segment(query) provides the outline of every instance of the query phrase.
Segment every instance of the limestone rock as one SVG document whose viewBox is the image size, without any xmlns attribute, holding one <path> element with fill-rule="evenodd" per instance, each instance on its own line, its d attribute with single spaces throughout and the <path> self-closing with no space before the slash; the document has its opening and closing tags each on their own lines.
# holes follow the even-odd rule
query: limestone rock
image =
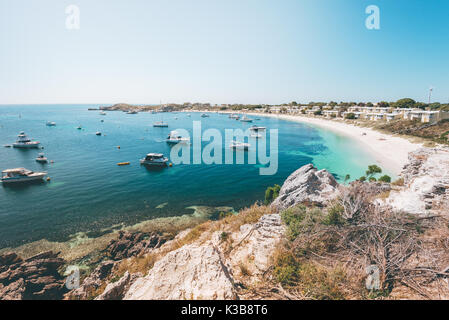
<svg viewBox="0 0 449 320">
<path fill-rule="evenodd" d="M 247 224 L 240 227 L 240 232 L 232 236 L 234 240 L 233 242 L 236 246 L 229 255 L 233 269 L 237 271 L 233 273 L 239 272 L 240 266 L 243 262 L 252 276 L 257 276 L 262 274 L 268 269 L 271 255 L 272 255 L 284 232 L 285 228 L 281 221 L 280 214 L 269 214 L 261 217 L 255 225 Z"/>
<path fill-rule="evenodd" d="M 273 201 L 272 206 L 282 210 L 302 203 L 307 203 L 319 206 L 323 206 L 328 201 L 336 197 L 338 193 L 339 184 L 335 179 L 332 174 L 325 170 L 317 170 L 312 164 L 308 164 L 297 170 L 288 177 L 284 183 L 277 198 Z"/>
<path fill-rule="evenodd" d="M 404 180 L 404 187 L 399 190 L 391 192 L 389 199 L 387 199 L 387 203 L 397 210 L 420 215 L 429 214 L 435 211 L 448 212 L 449 204 L 449 148 L 444 147 L 430 149 L 428 148 L 423 148 L 409 154 L 409 161 L 402 171 L 401 176 Z"/>
<path fill-rule="evenodd" d="M 127 271 L 118 281 L 113 283 L 109 283 L 102 294 L 94 300 L 121 300 L 125 293 L 136 279 L 143 276 L 141 273 L 135 274 L 131 274 Z"/>
<path fill-rule="evenodd" d="M 131 300 L 140 300 L 163 299 L 167 300 L 184 299 L 233 299 L 237 298 L 234 287 L 233 281 L 218 249 L 209 241 L 202 245 L 193 244 L 184 246 L 167 254 L 161 260 L 157 261 L 146 277 L 137 279 L 125 295 L 124 299 Z"/>
<path fill-rule="evenodd" d="M 81 286 L 78 288 L 70 292 L 67 296 L 71 299 L 86 299 L 90 297 L 94 291 L 101 287 L 101 286 L 109 275 L 110 275 L 113 268 L 116 262 L 108 260 L 103 262 L 99 265 L 96 268 L 87 278 L 85 278 Z"/>
<path fill-rule="evenodd" d="M 109 243 L 107 251 L 111 259 L 115 260 L 119 260 L 142 254 L 147 253 L 152 249 L 160 247 L 167 239 L 156 233 L 152 233 L 148 235 L 144 233 L 138 232 L 134 233 L 121 231 L 118 239 L 111 240 L 111 242 Z"/>
<path fill-rule="evenodd" d="M 64 260 L 58 257 L 58 253 L 54 253 L 51 251 L 47 251 L 24 260 L 13 253 L 7 253 L 0 256 L 0 299 L 13 299 L 17 300 L 24 299 L 61 299 L 63 295 L 66 291 L 64 278 L 59 274 L 58 269 L 65 263 Z"/>
</svg>

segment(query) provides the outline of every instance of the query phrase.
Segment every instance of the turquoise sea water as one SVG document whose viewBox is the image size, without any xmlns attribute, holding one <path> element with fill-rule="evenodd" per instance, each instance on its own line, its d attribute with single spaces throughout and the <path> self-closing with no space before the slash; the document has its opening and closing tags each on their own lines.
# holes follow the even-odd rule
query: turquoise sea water
<svg viewBox="0 0 449 320">
<path fill-rule="evenodd" d="M 226 115 L 211 113 L 209 118 L 201 118 L 200 113 L 191 113 L 191 118 L 185 113 L 170 113 L 158 114 L 142 113 L 131 115 L 119 111 L 107 112 L 106 116 L 86 109 L 97 105 L 18 105 L 14 106 L 0 106 L 0 169 L 23 167 L 36 171 L 46 170 L 52 182 L 12 187 L 0 186 L 0 248 L 15 246 L 42 239 L 53 241 L 63 241 L 78 232 L 95 232 L 119 223 L 132 224 L 157 217 L 182 215 L 192 213 L 187 207 L 196 205 L 213 206 L 232 206 L 237 210 L 263 199 L 265 189 L 275 183 L 280 184 L 295 170 L 307 163 L 312 163 L 320 169 L 326 168 L 340 180 L 348 173 L 353 178 L 361 176 L 367 166 L 374 161 L 352 139 L 303 124 L 263 117 L 253 123 L 244 123 L 231 119 Z M 202 129 L 213 128 L 220 130 L 238 128 L 244 129 L 254 124 L 279 130 L 279 167 L 276 175 L 266 176 L 259 175 L 259 165 L 250 164 L 236 165 L 178 165 L 162 170 L 149 170 L 139 164 L 139 159 L 149 152 L 158 152 L 170 155 L 170 146 L 164 141 L 170 130 L 182 128 L 192 132 L 192 120 L 202 121 Z M 2 147 L 6 144 L 12 144 L 22 129 L 28 136 L 41 142 L 45 150 L 23 150 Z M 43 152 L 54 164 L 41 165 L 34 160 L 39 152 Z M 170 128 L 152 128 L 152 122 L 159 121 L 169 122 Z M 117 162 L 130 161 L 130 166 L 118 167 Z M 58 124 L 54 127 L 46 126 L 46 121 L 54 121 Z M 99 137 L 94 134 L 100 130 L 104 135 Z M 83 130 L 75 129 L 82 124 Z"/>
</svg>

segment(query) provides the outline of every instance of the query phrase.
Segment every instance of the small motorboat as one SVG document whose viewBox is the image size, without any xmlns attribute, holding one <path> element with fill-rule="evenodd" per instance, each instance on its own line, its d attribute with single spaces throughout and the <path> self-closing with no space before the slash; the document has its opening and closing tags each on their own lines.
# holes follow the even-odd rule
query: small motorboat
<svg viewBox="0 0 449 320">
<path fill-rule="evenodd" d="M 106 115 L 106 112 L 102 111 L 98 114 L 102 115 Z"/>
<path fill-rule="evenodd" d="M 43 163 L 47 163 L 48 161 L 44 154 L 45 153 L 39 153 L 36 159 L 35 158 L 36 162 Z"/>
<path fill-rule="evenodd" d="M 250 127 L 250 130 L 256 132 L 262 131 L 266 130 L 266 127 L 263 127 L 254 125 Z"/>
<path fill-rule="evenodd" d="M 99 132 L 94 133 L 98 136 L 101 136 L 102 134 L 102 133 L 98 131 Z"/>
<path fill-rule="evenodd" d="M 35 141 L 33 141 L 27 137 L 25 133 L 22 131 L 21 131 L 18 136 L 18 138 L 16 142 L 13 145 L 14 148 L 38 148 L 40 143 L 41 142 Z"/>
<path fill-rule="evenodd" d="M 230 148 L 236 150 L 247 150 L 249 149 L 251 145 L 249 143 L 245 143 L 236 141 L 232 141 L 230 145 Z"/>
<path fill-rule="evenodd" d="M 168 123 L 162 122 L 164 121 L 161 121 L 153 123 L 153 127 L 168 127 Z"/>
<path fill-rule="evenodd" d="M 81 130 L 82 128 L 81 124 L 80 126 L 77 127 L 77 130 Z"/>
<path fill-rule="evenodd" d="M 243 116 L 240 121 L 243 122 L 252 122 L 253 120 L 248 118 L 245 116 Z"/>
<path fill-rule="evenodd" d="M 171 131 L 166 140 L 167 143 L 171 144 L 186 143 L 190 142 L 190 138 L 188 137 L 181 137 L 177 131 Z"/>
<path fill-rule="evenodd" d="M 46 126 L 56 126 L 56 122 L 53 122 L 47 121 Z"/>
<path fill-rule="evenodd" d="M 2 171 L 2 175 L 1 179 L 2 183 L 6 184 L 9 183 L 17 183 L 34 181 L 38 180 L 42 180 L 47 173 L 48 172 L 34 172 L 30 170 L 23 168 L 16 168 L 14 169 L 9 169 Z"/>
<path fill-rule="evenodd" d="M 204 113 L 200 116 L 204 118 L 206 117 L 210 117 L 208 114 Z"/>
<path fill-rule="evenodd" d="M 131 112 L 131 110 L 126 113 L 128 114 L 136 114 L 139 112 L 132 110 Z"/>
<path fill-rule="evenodd" d="M 153 166 L 159 166 L 159 167 L 163 166 L 167 166 L 167 162 L 170 160 L 162 155 L 164 154 L 155 153 L 148 153 L 145 158 L 140 160 L 140 163 L 144 165 Z"/>
</svg>

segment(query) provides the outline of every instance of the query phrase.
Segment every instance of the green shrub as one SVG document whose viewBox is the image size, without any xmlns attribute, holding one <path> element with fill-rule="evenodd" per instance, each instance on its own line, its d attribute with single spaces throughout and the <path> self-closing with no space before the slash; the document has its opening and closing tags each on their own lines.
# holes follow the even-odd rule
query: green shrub
<svg viewBox="0 0 449 320">
<path fill-rule="evenodd" d="M 385 175 L 381 176 L 378 180 L 378 181 L 383 182 L 390 183 L 391 181 L 391 177 L 387 175 Z"/>
<path fill-rule="evenodd" d="M 378 180 L 374 177 L 370 177 L 369 180 L 369 182 L 374 182 Z"/>
<path fill-rule="evenodd" d="M 359 181 L 364 182 L 366 181 L 366 177 L 364 176 L 363 176 L 359 178 Z"/>
<path fill-rule="evenodd" d="M 340 204 L 336 204 L 332 206 L 328 209 L 328 211 L 327 216 L 323 219 L 323 224 L 328 225 L 342 225 L 345 223 L 345 219 L 343 218 L 342 214 L 344 210 L 343 206 Z"/>
<path fill-rule="evenodd" d="M 278 197 L 281 187 L 278 185 L 276 184 L 272 187 L 268 187 L 265 192 L 265 199 L 264 201 L 265 205 L 268 205 Z"/>
<path fill-rule="evenodd" d="M 309 209 L 303 205 L 299 205 L 294 207 L 287 209 L 281 212 L 281 217 L 283 221 L 287 226 L 287 230 L 286 235 L 289 240 L 293 241 L 300 234 L 309 230 L 318 223 L 321 223 L 323 220 L 323 213 L 318 209 Z"/>
<path fill-rule="evenodd" d="M 299 270 L 300 266 L 299 263 L 295 257 L 291 252 L 284 250 L 278 250 L 274 255 L 274 268 L 273 272 L 276 280 L 283 285 L 294 286 L 298 282 L 299 278 Z"/>
</svg>

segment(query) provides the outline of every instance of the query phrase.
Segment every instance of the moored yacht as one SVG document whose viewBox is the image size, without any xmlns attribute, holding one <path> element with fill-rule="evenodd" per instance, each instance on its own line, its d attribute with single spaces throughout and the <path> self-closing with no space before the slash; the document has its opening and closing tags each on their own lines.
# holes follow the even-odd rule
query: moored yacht
<svg viewBox="0 0 449 320">
<path fill-rule="evenodd" d="M 38 148 L 40 143 L 41 142 L 35 141 L 33 141 L 27 137 L 25 133 L 22 131 L 21 131 L 18 136 L 17 140 L 13 145 L 13 147 L 18 148 Z"/>
<path fill-rule="evenodd" d="M 102 111 L 98 114 L 102 115 L 106 115 L 106 112 Z"/>
<path fill-rule="evenodd" d="M 56 126 L 56 123 L 55 122 L 47 121 L 46 126 Z"/>
<path fill-rule="evenodd" d="M 168 127 L 168 123 L 162 121 L 158 121 L 158 122 L 153 123 L 153 127 Z"/>
<path fill-rule="evenodd" d="M 5 184 L 8 183 L 16 183 L 34 181 L 38 180 L 42 180 L 47 173 L 48 172 L 34 172 L 30 170 L 23 168 L 16 168 L 14 169 L 9 169 L 2 171 L 1 181 Z"/>
<path fill-rule="evenodd" d="M 144 165 L 153 166 L 166 166 L 168 161 L 169 161 L 163 154 L 155 153 L 148 153 L 145 158 L 140 160 L 140 163 Z"/>
<path fill-rule="evenodd" d="M 36 162 L 43 163 L 47 163 L 48 161 L 44 154 L 45 153 L 39 153 L 36 159 L 35 158 Z"/>
<path fill-rule="evenodd" d="M 182 143 L 180 142 L 186 143 L 190 142 L 190 138 L 188 137 L 181 137 L 177 131 L 171 131 L 167 138 L 166 142 L 170 144 L 175 144 Z"/>
<path fill-rule="evenodd" d="M 253 120 L 248 118 L 245 116 L 244 116 L 239 120 L 242 122 L 252 122 Z"/>
<path fill-rule="evenodd" d="M 240 142 L 236 141 L 232 141 L 230 145 L 230 148 L 237 150 L 247 150 L 249 149 L 251 145 L 248 143 Z"/>
<path fill-rule="evenodd" d="M 257 132 L 266 130 L 266 127 L 263 127 L 254 125 L 250 127 L 250 130 L 253 131 Z"/>
<path fill-rule="evenodd" d="M 210 117 L 208 114 L 204 113 L 200 116 L 204 118 L 206 117 Z"/>
</svg>

